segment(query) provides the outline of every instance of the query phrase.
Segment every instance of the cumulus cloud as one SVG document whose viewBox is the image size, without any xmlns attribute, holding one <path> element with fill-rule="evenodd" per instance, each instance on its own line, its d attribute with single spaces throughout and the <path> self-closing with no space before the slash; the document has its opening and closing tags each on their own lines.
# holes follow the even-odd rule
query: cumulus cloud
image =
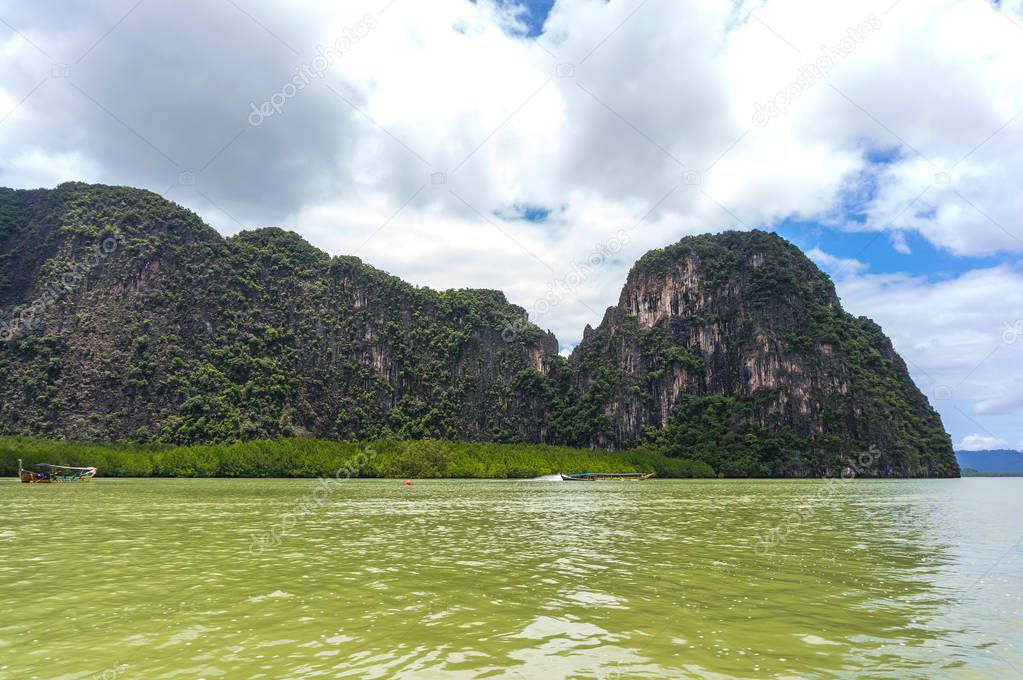
<svg viewBox="0 0 1023 680">
<path fill-rule="evenodd" d="M 1011 394 L 1003 394 L 994 398 L 982 400 L 973 407 L 973 414 L 984 415 L 988 414 L 1003 415 L 1012 414 L 1023 406 L 1023 393 L 1020 392 L 1020 388 L 1023 387 L 1023 380 L 1017 378 L 1012 380 L 1011 385 L 1013 389 Z"/>
<path fill-rule="evenodd" d="M 819 266 L 825 269 L 835 276 L 843 277 L 847 277 L 859 274 L 865 271 L 869 267 L 866 263 L 853 258 L 844 258 L 836 257 L 816 247 L 807 251 L 806 255 Z"/>
<path fill-rule="evenodd" d="M 957 450 L 972 451 L 999 449 L 1006 448 L 1008 445 L 1005 440 L 999 438 L 983 435 L 975 434 L 971 434 L 964 437 L 956 446 Z"/>
<path fill-rule="evenodd" d="M 994 432 L 1009 432 L 1016 436 L 1021 430 L 1013 415 L 1023 407 L 1023 377 L 1018 370 L 1023 360 L 1023 322 L 1017 323 L 1023 314 L 1023 273 L 1009 265 L 967 271 L 957 276 L 938 279 L 904 274 L 872 274 L 866 263 L 839 258 L 815 248 L 807 253 L 835 279 L 836 287 L 845 308 L 854 314 L 868 316 L 880 324 L 908 365 L 913 378 L 941 414 L 946 425 L 954 434 L 967 428 L 985 430 L 985 436 L 994 437 Z"/>
<path fill-rule="evenodd" d="M 1005 333 L 1010 314 L 1023 311 L 1023 274 L 1007 266 L 965 272 L 960 276 L 933 282 L 924 277 L 895 274 L 836 274 L 836 286 L 845 307 L 853 313 L 868 316 L 880 323 L 913 370 L 918 383 L 938 398 L 1011 399 L 1017 394 L 1019 385 L 1012 377 L 1018 374 L 1015 369 L 1022 358 L 1023 344 Z"/>
</svg>

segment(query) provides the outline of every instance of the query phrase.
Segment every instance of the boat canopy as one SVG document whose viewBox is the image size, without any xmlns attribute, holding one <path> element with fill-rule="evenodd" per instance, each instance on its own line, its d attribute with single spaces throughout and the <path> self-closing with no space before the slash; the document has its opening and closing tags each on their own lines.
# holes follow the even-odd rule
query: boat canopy
<svg viewBox="0 0 1023 680">
<path fill-rule="evenodd" d="M 96 469 L 92 467 L 77 467 L 48 464 L 42 463 L 44 464 L 39 464 L 35 467 L 41 468 L 62 469 L 66 470 L 87 471 Z"/>
</svg>

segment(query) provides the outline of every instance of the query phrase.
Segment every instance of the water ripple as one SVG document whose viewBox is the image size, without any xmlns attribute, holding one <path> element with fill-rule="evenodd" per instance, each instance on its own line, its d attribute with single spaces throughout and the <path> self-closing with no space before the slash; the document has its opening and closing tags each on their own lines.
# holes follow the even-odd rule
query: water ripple
<svg viewBox="0 0 1023 680">
<path fill-rule="evenodd" d="M 568 484 L 552 481 L 423 481 L 408 489 L 398 482 L 353 480 L 337 486 L 315 511 L 298 511 L 317 486 L 308 480 L 98 480 L 94 484 L 53 490 L 3 481 L 0 490 L 0 678 L 259 678 L 848 677 L 1006 677 L 1023 675 L 1023 554 L 1015 520 L 1023 509 L 1023 480 L 857 481 L 820 494 L 821 481 L 653 481 L 640 484 Z M 252 550 L 255 536 L 273 538 Z M 778 539 L 764 551 L 764 535 Z"/>
</svg>

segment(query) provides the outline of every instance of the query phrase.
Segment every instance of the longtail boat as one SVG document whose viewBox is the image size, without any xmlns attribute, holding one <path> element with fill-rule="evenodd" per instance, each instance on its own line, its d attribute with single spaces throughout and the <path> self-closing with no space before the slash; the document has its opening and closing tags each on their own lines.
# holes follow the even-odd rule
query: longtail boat
<svg viewBox="0 0 1023 680">
<path fill-rule="evenodd" d="M 45 464 L 37 464 L 38 471 L 25 470 L 22 465 L 22 459 L 18 459 L 20 481 L 24 483 L 59 483 L 82 482 L 91 480 L 97 474 L 97 467 L 75 467 Z"/>
<path fill-rule="evenodd" d="M 655 476 L 654 472 L 644 473 L 640 472 L 632 473 L 597 473 L 585 472 L 587 473 L 561 474 L 562 480 L 567 481 L 641 481 L 649 479 Z"/>
</svg>

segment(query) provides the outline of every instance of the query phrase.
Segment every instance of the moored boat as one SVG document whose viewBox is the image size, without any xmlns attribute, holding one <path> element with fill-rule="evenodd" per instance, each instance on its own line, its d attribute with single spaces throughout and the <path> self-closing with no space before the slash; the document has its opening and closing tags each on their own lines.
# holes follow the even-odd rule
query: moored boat
<svg viewBox="0 0 1023 680">
<path fill-rule="evenodd" d="M 585 472 L 587 473 L 561 474 L 562 480 L 567 481 L 641 481 L 649 479 L 655 476 L 654 472 L 644 473 L 640 472 L 632 473 L 597 473 Z"/>
<path fill-rule="evenodd" d="M 76 467 L 45 464 L 36 465 L 39 471 L 25 470 L 22 465 L 22 459 L 18 459 L 19 471 L 19 476 L 22 483 L 59 483 L 82 482 L 91 480 L 97 473 L 97 467 Z"/>
</svg>

